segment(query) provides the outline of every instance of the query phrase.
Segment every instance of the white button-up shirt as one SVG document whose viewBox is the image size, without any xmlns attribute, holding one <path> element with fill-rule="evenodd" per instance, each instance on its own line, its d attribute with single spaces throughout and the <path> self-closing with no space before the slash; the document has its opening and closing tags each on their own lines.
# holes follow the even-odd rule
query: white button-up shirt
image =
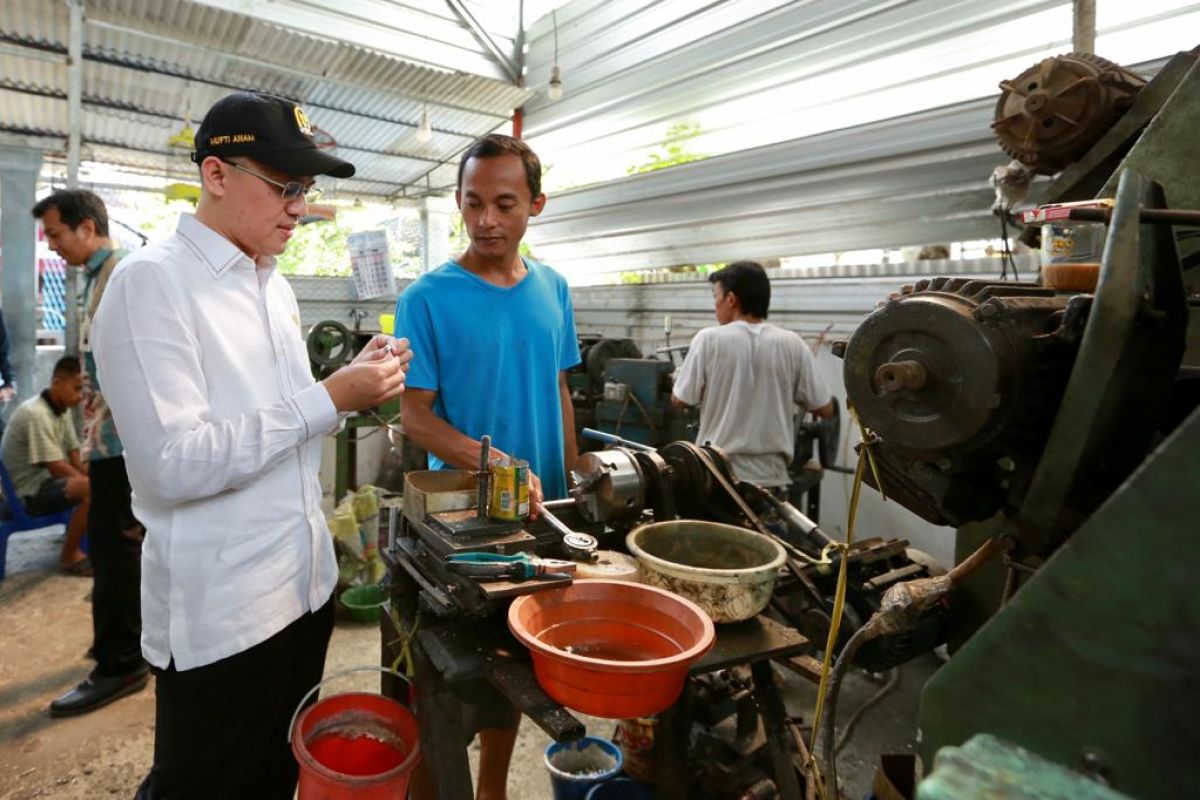
<svg viewBox="0 0 1200 800">
<path fill-rule="evenodd" d="M 322 437 L 336 429 L 339 417 L 326 390 L 311 377 L 295 296 L 269 257 L 254 262 L 228 240 L 189 215 L 183 215 L 173 236 L 131 254 L 115 269 L 95 318 L 92 335 L 100 379 L 124 445 L 135 513 L 146 529 L 142 555 L 142 650 L 150 664 L 165 668 L 173 657 L 179 671 L 205 665 L 253 647 L 328 600 L 338 579 L 334 550 L 322 512 L 318 471 Z"/>
</svg>

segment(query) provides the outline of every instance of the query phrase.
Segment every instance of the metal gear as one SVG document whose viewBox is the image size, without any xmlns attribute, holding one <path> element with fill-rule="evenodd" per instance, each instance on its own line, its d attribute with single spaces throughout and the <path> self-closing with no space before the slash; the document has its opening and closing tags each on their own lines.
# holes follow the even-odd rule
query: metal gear
<svg viewBox="0 0 1200 800">
<path fill-rule="evenodd" d="M 1141 77 L 1108 60 L 1090 54 L 1071 53 L 1045 59 L 1011 80 L 1003 81 L 992 127 L 1002 149 L 1038 173 L 1053 174 L 1082 157 L 1130 107 L 1145 83 Z"/>
</svg>

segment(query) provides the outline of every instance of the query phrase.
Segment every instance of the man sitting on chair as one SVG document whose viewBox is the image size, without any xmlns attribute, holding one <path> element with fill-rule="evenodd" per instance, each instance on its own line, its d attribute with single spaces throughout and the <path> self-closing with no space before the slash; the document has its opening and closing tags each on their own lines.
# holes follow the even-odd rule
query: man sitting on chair
<svg viewBox="0 0 1200 800">
<path fill-rule="evenodd" d="M 68 410 L 81 402 L 82 395 L 82 377 L 79 358 L 66 355 L 55 364 L 50 387 L 39 395 L 24 402 L 12 413 L 0 443 L 0 456 L 11 477 L 17 493 L 31 515 L 42 516 L 74 508 L 60 556 L 60 568 L 70 575 L 91 576 L 91 566 L 80 546 L 86 527 L 89 493 L 89 478 L 79 458 L 79 440 Z"/>
</svg>

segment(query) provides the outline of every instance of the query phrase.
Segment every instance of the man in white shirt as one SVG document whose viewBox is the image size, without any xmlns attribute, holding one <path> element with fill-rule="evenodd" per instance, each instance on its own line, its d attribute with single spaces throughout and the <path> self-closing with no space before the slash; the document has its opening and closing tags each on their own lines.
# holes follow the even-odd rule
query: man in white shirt
<svg viewBox="0 0 1200 800">
<path fill-rule="evenodd" d="M 821 417 L 832 416 L 832 395 L 816 374 L 814 355 L 799 335 L 766 322 L 770 301 L 770 283 L 764 269 L 756 262 L 736 262 L 709 276 L 719 326 L 704 329 L 694 337 L 686 357 L 675 377 L 672 402 L 681 406 L 700 406 L 700 424 L 696 442 L 717 445 L 729 456 L 736 477 L 782 495 L 790 483 L 788 468 L 793 456 L 795 435 L 794 416 L 797 407 Z"/>
<path fill-rule="evenodd" d="M 142 560 L 142 651 L 156 674 L 155 760 L 137 798 L 293 798 L 298 769 L 287 743 L 288 723 L 301 698 L 321 677 L 333 620 L 332 593 L 338 576 L 333 547 L 322 513 L 318 469 L 322 439 L 337 428 L 341 414 L 376 406 L 402 393 L 408 344 L 380 335 L 349 365 L 318 384 L 311 378 L 295 295 L 274 267 L 313 194 L 315 175 L 352 176 L 354 166 L 315 146 L 305 111 L 289 100 L 242 92 L 218 100 L 199 126 L 193 158 L 199 167 L 203 191 L 195 215 L 182 215 L 175 234 L 124 259 L 111 278 L 94 320 L 92 341 L 102 383 L 123 442 L 136 515 L 146 528 Z"/>
</svg>

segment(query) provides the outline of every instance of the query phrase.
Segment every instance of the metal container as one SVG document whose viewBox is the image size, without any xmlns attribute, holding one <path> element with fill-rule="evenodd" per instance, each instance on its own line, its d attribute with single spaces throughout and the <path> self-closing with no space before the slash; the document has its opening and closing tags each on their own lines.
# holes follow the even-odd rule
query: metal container
<svg viewBox="0 0 1200 800">
<path fill-rule="evenodd" d="M 697 604 L 717 623 L 744 621 L 756 615 L 768 604 L 780 568 L 786 562 L 786 553 L 780 544 L 767 536 L 738 527 L 705 521 L 675 520 L 644 525 L 631 532 L 626 539 L 627 548 L 638 560 L 642 583 L 667 589 Z"/>
<path fill-rule="evenodd" d="M 529 493 L 529 467 L 527 461 L 515 461 L 508 464 L 490 466 L 491 497 L 488 514 L 493 519 L 507 521 L 518 521 L 528 517 L 530 508 Z"/>
</svg>

